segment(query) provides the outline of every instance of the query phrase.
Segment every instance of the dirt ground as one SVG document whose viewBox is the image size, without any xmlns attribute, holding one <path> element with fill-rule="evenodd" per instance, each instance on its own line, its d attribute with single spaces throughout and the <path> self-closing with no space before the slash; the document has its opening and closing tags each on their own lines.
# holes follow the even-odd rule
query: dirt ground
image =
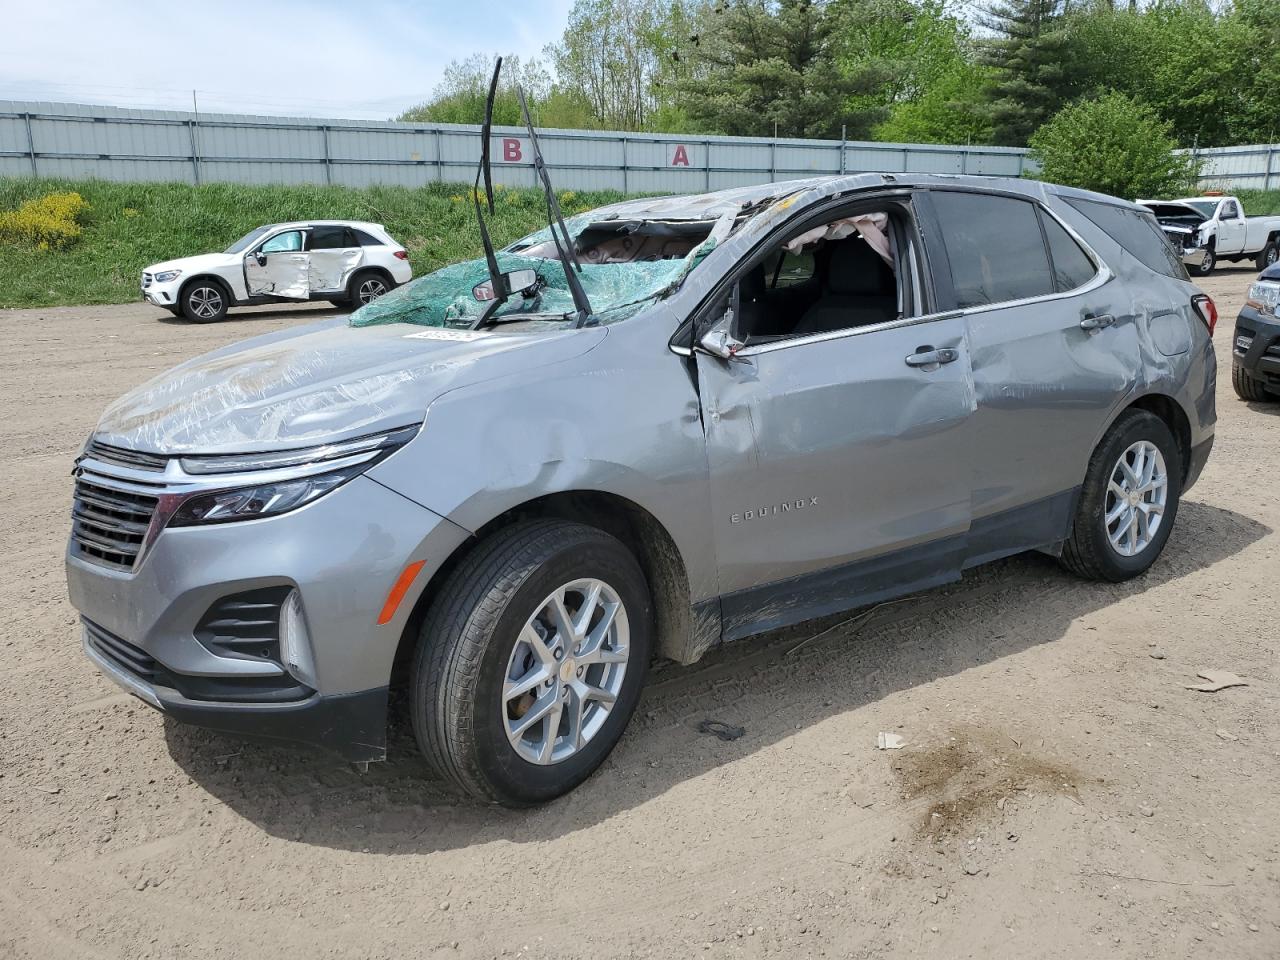
<svg viewBox="0 0 1280 960">
<path fill-rule="evenodd" d="M 1116 587 L 1075 581 L 1042 556 L 1018 557 L 971 573 L 961 584 L 881 609 L 859 626 L 813 625 L 719 651 L 693 668 L 658 670 L 627 735 L 601 772 L 572 795 L 539 811 L 513 812 L 459 800 L 430 778 L 402 731 L 388 761 L 363 774 L 317 751 L 248 743 L 176 725 L 117 689 L 83 658 L 62 572 L 73 458 L 105 403 L 152 374 L 206 349 L 317 316 L 317 310 L 253 310 L 216 326 L 191 326 L 139 305 L 0 312 L 0 442 L 10 483 L 0 503 L 0 643 L 0 958 L 621 957 L 1280 958 L 1280 407 L 1237 402 L 1229 385 L 1231 328 L 1252 273 L 1228 269 L 1204 283 L 1221 308 L 1218 442 L 1203 478 L 1184 503 L 1166 552 L 1146 578 Z M 1185 689 L 1205 667 L 1234 671 L 1249 685 L 1208 694 Z M 706 718 L 746 728 L 736 741 L 699 732 Z M 878 731 L 904 736 L 904 750 L 877 751 Z"/>
</svg>

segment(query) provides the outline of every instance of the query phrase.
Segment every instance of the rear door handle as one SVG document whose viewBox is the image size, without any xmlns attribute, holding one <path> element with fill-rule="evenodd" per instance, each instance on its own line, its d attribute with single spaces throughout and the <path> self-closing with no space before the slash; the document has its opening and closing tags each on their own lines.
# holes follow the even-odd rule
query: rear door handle
<svg viewBox="0 0 1280 960">
<path fill-rule="evenodd" d="M 959 358 L 959 351 L 949 348 L 936 349 L 927 346 L 918 348 L 918 352 L 908 355 L 905 359 L 906 364 L 913 367 L 934 367 L 953 362 Z"/>
<path fill-rule="evenodd" d="M 1115 321 L 1115 316 L 1109 315 L 1104 315 L 1088 316 L 1081 320 L 1079 325 L 1083 329 L 1088 331 L 1105 328 L 1114 325 Z"/>
</svg>

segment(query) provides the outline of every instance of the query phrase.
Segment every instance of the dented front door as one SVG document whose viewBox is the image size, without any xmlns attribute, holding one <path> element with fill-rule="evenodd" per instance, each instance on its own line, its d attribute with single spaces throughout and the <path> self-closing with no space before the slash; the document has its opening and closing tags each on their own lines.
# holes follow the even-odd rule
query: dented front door
<svg viewBox="0 0 1280 960">
<path fill-rule="evenodd" d="M 292 299 L 308 299 L 310 293 L 309 274 L 309 254 L 304 251 L 304 231 L 292 230 L 274 235 L 244 257 L 245 288 L 250 296 L 271 296 Z"/>
<path fill-rule="evenodd" d="M 850 331 L 744 348 L 731 363 L 700 352 L 697 359 L 709 461 L 722 605 L 727 637 L 792 622 L 958 576 L 970 517 L 970 422 L 975 406 L 962 318 L 954 317 L 872 331 Z"/>
</svg>

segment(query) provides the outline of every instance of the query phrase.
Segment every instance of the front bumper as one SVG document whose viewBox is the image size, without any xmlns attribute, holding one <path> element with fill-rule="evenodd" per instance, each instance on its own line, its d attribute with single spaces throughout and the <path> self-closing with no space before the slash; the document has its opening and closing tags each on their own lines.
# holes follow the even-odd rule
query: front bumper
<svg viewBox="0 0 1280 960">
<path fill-rule="evenodd" d="M 165 283 L 159 283 L 150 278 L 145 272 L 140 283 L 140 292 L 142 299 L 151 304 L 169 309 L 176 308 L 179 302 L 178 296 L 182 281 L 181 277 Z"/>
<path fill-rule="evenodd" d="M 116 569 L 95 561 L 74 540 L 67 546 L 66 565 L 70 600 L 84 618 L 82 643 L 89 658 L 115 682 L 154 707 L 181 720 L 224 731 L 317 743 L 351 759 L 379 759 L 385 750 L 386 691 L 399 641 L 421 588 L 453 549 L 466 538 L 467 532 L 362 475 L 314 502 L 288 514 L 259 520 L 162 530 L 132 569 Z M 210 616 L 227 598 L 273 589 L 299 592 L 316 676 L 307 685 L 294 680 L 283 667 L 255 649 L 240 653 L 209 637 Z M 385 624 L 376 623 L 389 592 L 406 565 L 421 559 L 427 562 L 394 616 Z"/>
<path fill-rule="evenodd" d="M 1280 391 L 1280 318 L 1267 314 L 1262 314 L 1252 306 L 1245 306 L 1238 317 L 1233 335 L 1232 348 L 1233 363 L 1247 375 L 1274 391 Z"/>
<path fill-rule="evenodd" d="M 1194 247 L 1181 250 L 1181 257 L 1182 261 L 1185 265 L 1198 268 L 1203 265 L 1208 255 L 1208 251 L 1206 247 Z"/>
</svg>

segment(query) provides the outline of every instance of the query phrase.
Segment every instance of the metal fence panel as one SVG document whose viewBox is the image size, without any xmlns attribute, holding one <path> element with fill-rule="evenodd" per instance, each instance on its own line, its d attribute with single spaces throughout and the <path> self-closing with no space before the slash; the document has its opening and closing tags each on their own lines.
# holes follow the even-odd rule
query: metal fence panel
<svg viewBox="0 0 1280 960">
<path fill-rule="evenodd" d="M 0 101 L 0 176 L 90 177 L 126 181 L 230 182 L 260 184 L 421 185 L 432 182 L 466 183 L 473 179 L 479 154 L 478 126 L 291 118 L 128 109 L 89 105 Z M 1015 177 L 1035 168 L 1024 150 L 1000 147 L 641 134 L 601 131 L 548 130 L 539 133 L 544 155 L 558 188 L 577 190 L 611 189 L 629 193 L 694 192 L 808 176 L 846 172 L 948 173 Z M 1201 186 L 1223 188 L 1280 188 L 1280 144 L 1195 151 L 1204 164 Z M 534 186 L 535 176 L 527 131 L 522 128 L 495 128 L 491 146 L 496 184 Z"/>
</svg>

